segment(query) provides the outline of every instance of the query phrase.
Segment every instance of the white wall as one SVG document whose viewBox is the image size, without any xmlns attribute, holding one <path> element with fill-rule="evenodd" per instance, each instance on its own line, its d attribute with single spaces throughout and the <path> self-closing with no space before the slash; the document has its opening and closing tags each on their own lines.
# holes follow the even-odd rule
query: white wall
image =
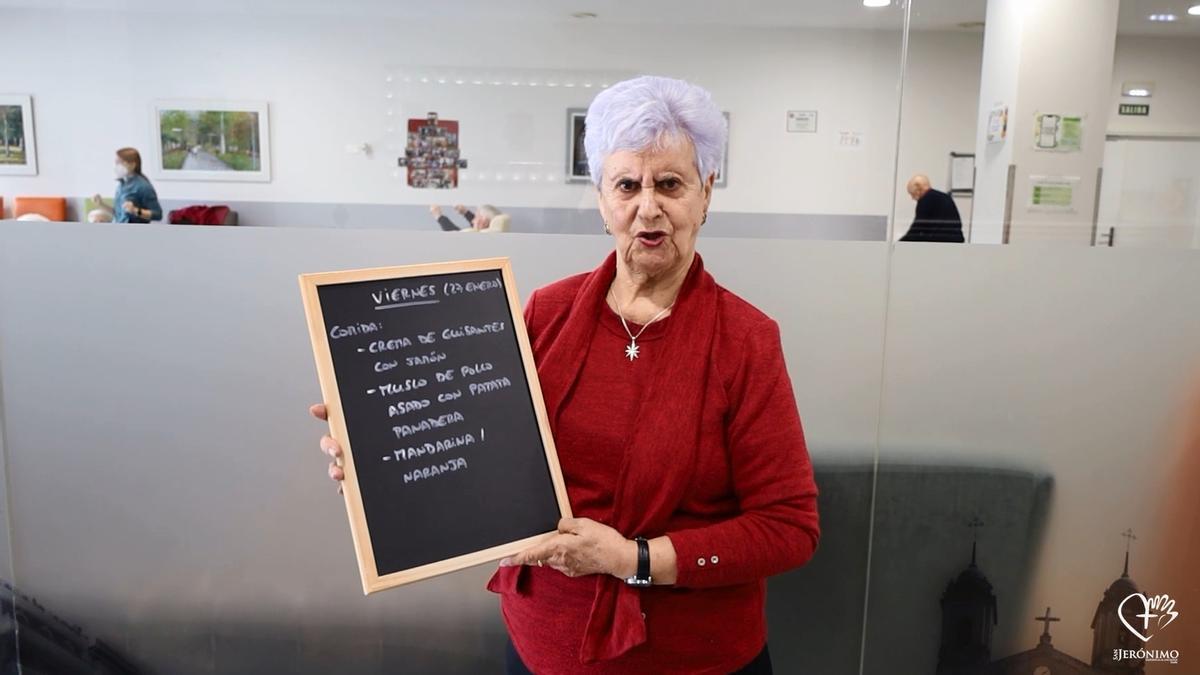
<svg viewBox="0 0 1200 675">
<path fill-rule="evenodd" d="M 896 224 L 892 238 L 897 239 L 905 234 L 914 216 L 915 204 L 905 190 L 907 178 L 919 172 L 928 175 L 934 188 L 944 191 L 948 189 L 949 152 L 974 152 L 975 120 L 982 54 L 983 32 L 962 33 L 915 31 L 910 34 L 899 145 L 899 168 L 895 186 Z M 970 200 L 958 198 L 957 203 L 965 225 L 970 213 Z"/>
<path fill-rule="evenodd" d="M 398 67 L 412 63 L 495 68 L 557 68 L 657 73 L 688 77 L 709 88 L 733 120 L 728 188 L 717 193 L 714 210 L 887 215 L 891 207 L 901 32 L 897 31 L 785 30 L 641 27 L 573 24 L 534 26 L 410 25 L 396 19 L 231 16 L 6 10 L 6 38 L 0 45 L 2 62 L 23 64 L 6 72 L 2 88 L 35 95 L 41 176 L 2 179 L 0 193 L 84 195 L 111 189 L 112 150 L 125 144 L 147 148 L 151 140 L 149 104 L 163 97 L 269 101 L 274 178 L 270 184 L 156 182 L 161 197 L 182 199 L 426 204 L 431 193 L 409 189 L 392 174 L 397 152 L 382 149 L 389 141 L 387 110 L 423 115 L 434 100 L 445 117 L 461 121 L 464 157 L 482 166 L 509 160 L 540 163 L 561 175 L 565 151 L 565 105 L 587 105 L 591 94 L 579 89 L 569 101 L 524 87 L 482 87 L 464 93 L 389 89 L 384 77 Z M 453 201 L 567 207 L 591 203 L 585 186 L 562 184 L 514 187 L 509 180 L 480 182 L 472 171 Z M 787 109 L 818 109 L 818 134 L 787 134 L 784 121 Z M 866 144 L 860 149 L 840 149 L 836 143 L 841 130 L 862 131 Z M 382 148 L 372 158 L 347 153 L 344 146 L 365 141 Z M 515 129 L 537 140 L 523 146 L 497 140 Z"/>
<path fill-rule="evenodd" d="M 1142 36 L 1119 36 L 1117 41 L 1108 132 L 1112 134 L 1179 135 L 1200 135 L 1200 67 L 1200 38 L 1154 38 Z M 1148 99 L 1122 98 L 1121 86 L 1124 81 L 1151 81 L 1155 83 L 1154 95 Z M 1142 117 L 1117 115 L 1120 102 L 1131 103 L 1149 103 L 1150 115 Z"/>
<path fill-rule="evenodd" d="M 913 172 L 929 173 L 936 187 L 945 187 L 947 153 L 974 147 L 973 134 L 996 95 L 979 96 L 983 35 L 978 32 L 914 32 L 910 37 L 898 170 L 895 176 L 900 31 L 792 30 L 691 28 L 685 32 L 604 24 L 550 23 L 540 26 L 411 26 L 398 19 L 157 13 L 149 15 L 4 9 L 6 36 L 0 44 L 2 62 L 22 64 L 6 70 L 0 90 L 33 94 L 41 175 L 0 178 L 0 196 L 26 194 L 86 195 L 111 189 L 110 154 L 119 145 L 151 146 L 150 104 L 158 98 L 264 99 L 270 103 L 274 180 L 266 184 L 155 182 L 161 197 L 180 200 L 400 204 L 493 202 L 508 206 L 591 207 L 589 187 L 560 183 L 565 155 L 565 107 L 587 105 L 593 90 L 401 85 L 384 81 L 412 64 L 460 66 L 464 72 L 509 73 L 548 68 L 613 75 L 654 72 L 688 77 L 710 88 L 732 119 L 729 187 L 716 193 L 714 211 L 889 215 L 895 200 L 898 237 L 911 221 L 913 207 L 903 183 Z M 1200 76 L 1191 65 L 1200 55 L 1200 39 L 1118 38 L 1113 89 L 1124 79 L 1151 79 L 1159 82 L 1149 118 L 1113 118 L 1111 131 L 1146 133 L 1199 133 Z M 409 189 L 394 172 L 401 144 L 399 120 L 431 109 L 462 122 L 464 155 L 472 162 L 460 190 L 446 195 Z M 818 134 L 787 134 L 784 119 L 787 109 L 818 109 Z M 864 148 L 840 149 L 837 136 L 843 130 L 864 132 Z M 346 153 L 345 145 L 366 142 L 376 147 L 372 157 Z M 964 199 L 959 206 L 966 220 L 972 205 Z"/>
</svg>

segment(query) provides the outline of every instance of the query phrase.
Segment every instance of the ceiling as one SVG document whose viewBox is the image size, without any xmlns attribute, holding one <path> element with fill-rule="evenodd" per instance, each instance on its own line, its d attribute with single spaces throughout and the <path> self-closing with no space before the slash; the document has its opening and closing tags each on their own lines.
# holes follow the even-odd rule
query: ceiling
<svg viewBox="0 0 1200 675">
<path fill-rule="evenodd" d="M 831 27 L 873 29 L 899 29 L 903 24 L 906 0 L 893 0 L 893 6 L 877 9 L 865 8 L 859 0 L 750 0 L 743 2 L 676 0 L 421 0 L 206 0 L 200 4 L 193 0 L 0 0 L 0 7 L 118 10 L 136 12 L 186 12 L 294 15 L 349 15 L 495 23 L 531 23 L 587 21 L 618 24 L 631 23 L 740 26 L 745 27 Z M 1189 16 L 1186 9 L 1200 0 L 1121 0 L 1118 33 L 1129 35 L 1200 35 L 1200 16 Z M 962 26 L 984 21 L 987 0 L 908 0 L 912 9 L 912 28 L 919 30 L 980 30 L 979 26 Z M 1174 13 L 1179 19 L 1173 23 L 1152 23 L 1145 17 L 1155 13 Z M 571 15 L 577 11 L 597 14 L 595 19 L 574 19 Z"/>
</svg>

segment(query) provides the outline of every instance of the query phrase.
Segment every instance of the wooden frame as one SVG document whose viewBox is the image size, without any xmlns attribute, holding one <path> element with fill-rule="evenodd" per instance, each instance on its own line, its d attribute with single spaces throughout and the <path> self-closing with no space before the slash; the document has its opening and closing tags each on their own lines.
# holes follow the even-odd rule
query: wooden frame
<svg viewBox="0 0 1200 675">
<path fill-rule="evenodd" d="M 271 164 L 269 106 L 265 101 L 243 101 L 181 100 L 156 100 L 151 107 L 151 123 L 152 133 L 150 149 L 151 168 L 155 177 L 164 180 L 239 182 L 271 182 Z M 193 147 L 191 143 L 199 141 L 191 136 L 189 122 L 183 123 L 180 128 L 163 129 L 164 114 L 184 113 L 180 120 L 193 121 L 193 116 L 205 113 L 254 113 L 257 126 L 251 137 L 251 156 L 256 152 L 258 157 L 258 169 L 225 168 L 220 170 L 201 168 L 178 168 L 167 169 L 163 146 L 168 140 L 188 147 L 182 151 L 179 145 L 173 145 L 172 150 L 194 155 L 197 167 L 207 164 L 217 167 L 229 166 L 226 162 L 205 150 L 200 143 Z M 194 160 L 185 156 L 185 163 Z M 170 135 L 164 139 L 164 131 Z"/>
<path fill-rule="evenodd" d="M 342 467 L 345 473 L 343 493 L 365 594 L 451 572 L 506 557 L 553 536 L 553 531 L 447 559 L 380 576 L 377 572 L 371 534 L 368 529 L 354 461 L 353 439 L 349 437 L 332 360 L 332 355 L 317 288 L 324 285 L 407 278 L 464 272 L 499 271 L 503 279 L 508 306 L 528 385 L 528 393 L 533 404 L 559 511 L 561 517 L 571 517 L 571 509 L 556 452 L 509 260 L 505 258 L 484 259 L 299 275 L 299 281 L 323 398 L 326 403 L 331 434 L 343 450 Z"/>
</svg>

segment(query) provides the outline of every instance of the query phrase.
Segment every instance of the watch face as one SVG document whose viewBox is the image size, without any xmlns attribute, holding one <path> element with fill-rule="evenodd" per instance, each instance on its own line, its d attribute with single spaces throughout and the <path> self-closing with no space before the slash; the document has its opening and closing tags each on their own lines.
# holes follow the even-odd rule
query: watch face
<svg viewBox="0 0 1200 675">
<path fill-rule="evenodd" d="M 1033 675 L 1052 675 L 1049 666 L 1037 666 L 1033 672 Z"/>
</svg>

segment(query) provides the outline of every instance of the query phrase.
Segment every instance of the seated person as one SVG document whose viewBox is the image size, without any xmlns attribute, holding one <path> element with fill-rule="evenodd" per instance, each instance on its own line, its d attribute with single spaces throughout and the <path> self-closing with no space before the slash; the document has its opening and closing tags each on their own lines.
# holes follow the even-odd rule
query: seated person
<svg viewBox="0 0 1200 675">
<path fill-rule="evenodd" d="M 463 205 L 455 205 L 455 210 L 469 222 L 470 226 L 467 231 L 487 231 L 495 218 L 504 214 L 493 205 L 485 204 L 479 207 L 475 214 Z M 443 231 L 459 231 L 463 229 L 454 224 L 448 217 L 444 215 L 440 207 L 436 205 L 430 205 L 430 211 Z"/>
<path fill-rule="evenodd" d="M 961 218 L 952 197 L 945 193 L 931 188 L 928 176 L 917 174 L 910 179 L 907 185 L 907 191 L 917 203 L 913 224 L 900 241 L 914 241 L 964 243 Z"/>
</svg>

